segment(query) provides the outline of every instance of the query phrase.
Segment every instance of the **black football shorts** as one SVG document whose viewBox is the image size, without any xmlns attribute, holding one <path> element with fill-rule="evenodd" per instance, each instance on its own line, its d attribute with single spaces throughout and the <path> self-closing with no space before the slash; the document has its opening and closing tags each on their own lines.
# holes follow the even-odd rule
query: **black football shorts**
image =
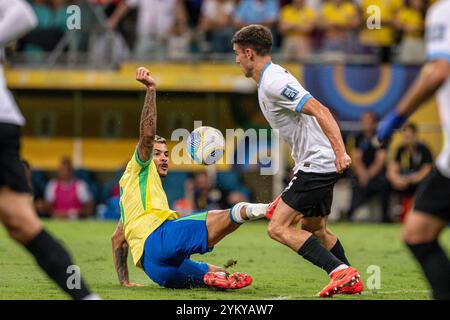
<svg viewBox="0 0 450 320">
<path fill-rule="evenodd" d="M 450 179 L 442 175 L 436 167 L 434 167 L 430 173 L 418 186 L 414 208 L 415 210 L 434 215 L 450 222 Z"/>
<path fill-rule="evenodd" d="M 320 216 L 324 217 L 330 214 L 333 197 L 334 186 L 341 176 L 341 174 L 335 172 L 327 173 L 319 173 L 305 172 L 298 170 L 289 184 L 282 194 L 282 199 L 287 205 L 301 213 L 305 217 L 316 217 Z"/>
<path fill-rule="evenodd" d="M 32 191 L 27 180 L 25 171 L 25 167 L 20 157 L 20 143 L 21 127 L 16 125 L 0 123 L 0 187 L 6 186 L 17 192 L 24 193 L 28 193 Z"/>
</svg>

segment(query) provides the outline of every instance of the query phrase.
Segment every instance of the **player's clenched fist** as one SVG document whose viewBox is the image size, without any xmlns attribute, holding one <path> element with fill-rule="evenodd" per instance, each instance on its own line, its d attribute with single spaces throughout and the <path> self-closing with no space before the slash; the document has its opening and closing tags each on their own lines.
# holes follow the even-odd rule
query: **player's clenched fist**
<svg viewBox="0 0 450 320">
<path fill-rule="evenodd" d="M 336 156 L 335 166 L 336 164 L 336 170 L 338 173 L 342 173 L 345 170 L 349 168 L 352 162 L 351 158 L 350 157 L 347 153 L 342 154 L 344 155 Z"/>
<path fill-rule="evenodd" d="M 141 67 L 136 70 L 136 80 L 140 82 L 150 89 L 155 89 L 156 87 L 156 83 L 154 79 L 150 76 L 150 74 L 149 70 L 144 67 Z"/>
</svg>

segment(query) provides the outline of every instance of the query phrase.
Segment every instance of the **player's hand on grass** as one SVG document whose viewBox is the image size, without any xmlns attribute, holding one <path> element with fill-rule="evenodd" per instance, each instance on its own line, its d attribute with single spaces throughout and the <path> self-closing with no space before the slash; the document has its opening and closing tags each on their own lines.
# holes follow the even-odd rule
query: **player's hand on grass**
<svg viewBox="0 0 450 320">
<path fill-rule="evenodd" d="M 350 157 L 347 153 L 344 153 L 340 155 L 336 155 L 335 166 L 336 166 L 336 170 L 338 173 L 342 173 L 343 172 L 351 166 L 352 161 Z"/>
<path fill-rule="evenodd" d="M 122 286 L 127 287 L 143 287 L 146 286 L 141 284 L 135 283 L 134 283 L 127 281 L 125 281 L 121 283 Z"/>
<path fill-rule="evenodd" d="M 148 89 L 155 89 L 156 87 L 156 83 L 154 79 L 150 76 L 150 74 L 149 70 L 143 67 L 141 67 L 136 70 L 136 80 L 140 82 L 145 85 Z"/>
</svg>

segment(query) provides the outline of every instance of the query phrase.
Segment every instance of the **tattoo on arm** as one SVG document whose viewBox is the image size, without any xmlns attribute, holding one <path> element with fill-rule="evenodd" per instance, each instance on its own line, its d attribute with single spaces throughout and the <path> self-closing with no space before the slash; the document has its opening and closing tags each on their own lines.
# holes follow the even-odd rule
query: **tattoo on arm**
<svg viewBox="0 0 450 320">
<path fill-rule="evenodd" d="M 127 264 L 128 250 L 128 246 L 126 245 L 121 245 L 120 247 L 116 248 L 114 252 L 115 264 L 116 269 L 120 284 L 121 283 L 122 284 L 129 281 L 129 277 Z"/>
<path fill-rule="evenodd" d="M 156 133 L 156 122 L 157 118 L 156 105 L 156 89 L 148 89 L 146 94 L 144 106 L 141 114 L 140 127 L 140 138 L 138 146 L 138 151 L 139 159 L 143 162 L 149 161 L 153 145 L 154 137 Z"/>
<path fill-rule="evenodd" d="M 120 284 L 128 283 L 129 279 L 127 264 L 128 250 L 128 244 L 125 238 L 123 229 L 122 222 L 119 222 L 115 231 L 112 237 L 112 249 L 114 264 L 119 280 Z"/>
</svg>

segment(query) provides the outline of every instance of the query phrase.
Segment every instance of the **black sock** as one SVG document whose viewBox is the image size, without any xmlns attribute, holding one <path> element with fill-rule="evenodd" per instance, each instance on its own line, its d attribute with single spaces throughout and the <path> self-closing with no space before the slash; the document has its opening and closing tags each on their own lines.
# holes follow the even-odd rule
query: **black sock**
<svg viewBox="0 0 450 320">
<path fill-rule="evenodd" d="M 418 244 L 413 245 L 407 244 L 409 248 L 419 262 L 431 286 L 433 293 L 433 298 L 439 300 L 443 299 L 446 300 L 450 299 L 450 261 L 436 240 L 434 242 Z"/>
<path fill-rule="evenodd" d="M 312 234 L 305 242 L 301 248 L 299 249 L 298 254 L 315 265 L 325 270 L 329 274 L 335 269 L 344 263 L 337 258 L 323 246 L 317 238 Z"/>
<path fill-rule="evenodd" d="M 345 254 L 345 251 L 342 245 L 338 239 L 336 243 L 330 251 L 334 256 L 346 264 L 346 265 L 350 266 L 350 264 Z"/>
<path fill-rule="evenodd" d="M 68 267 L 74 265 L 68 253 L 59 242 L 56 241 L 49 233 L 43 230 L 25 247 L 35 258 L 38 264 L 57 285 L 74 299 L 78 300 L 84 298 L 90 294 L 90 292 L 83 280 L 80 278 L 80 284 L 79 289 L 77 288 L 70 289 L 67 282 L 71 283 L 70 279 L 68 280 L 73 274 Z"/>
</svg>

